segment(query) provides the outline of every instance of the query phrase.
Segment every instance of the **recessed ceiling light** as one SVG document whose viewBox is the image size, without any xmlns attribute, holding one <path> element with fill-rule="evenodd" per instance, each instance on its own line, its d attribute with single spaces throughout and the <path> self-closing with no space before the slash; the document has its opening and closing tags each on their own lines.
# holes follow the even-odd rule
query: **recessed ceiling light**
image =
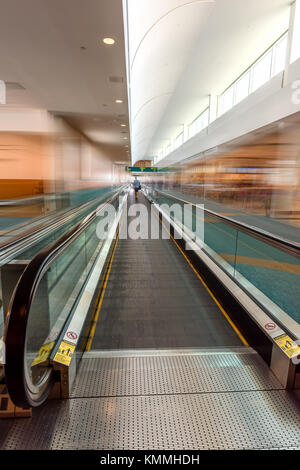
<svg viewBox="0 0 300 470">
<path fill-rule="evenodd" d="M 115 44 L 115 40 L 112 38 L 108 37 L 103 39 L 103 43 L 107 45 L 111 45 Z"/>
<path fill-rule="evenodd" d="M 117 99 L 116 98 L 115 103 L 119 104 L 123 103 L 123 100 L 119 99 Z"/>
<path fill-rule="evenodd" d="M 126 124 L 123 124 L 122 122 L 121 127 L 126 127 Z"/>
<path fill-rule="evenodd" d="M 124 140 L 128 140 L 128 137 L 123 137 Z"/>
</svg>

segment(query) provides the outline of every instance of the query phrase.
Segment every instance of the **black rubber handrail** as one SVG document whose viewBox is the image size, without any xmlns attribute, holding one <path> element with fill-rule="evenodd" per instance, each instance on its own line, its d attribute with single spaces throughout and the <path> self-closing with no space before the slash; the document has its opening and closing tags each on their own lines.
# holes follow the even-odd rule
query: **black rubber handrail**
<svg viewBox="0 0 300 470">
<path fill-rule="evenodd" d="M 13 294 L 6 320 L 6 324 L 4 338 L 6 349 L 5 379 L 9 394 L 15 405 L 23 407 L 34 407 L 38 406 L 46 400 L 52 387 L 54 381 L 53 370 L 49 367 L 49 375 L 43 383 L 43 392 L 34 396 L 30 393 L 28 384 L 26 379 L 25 358 L 27 325 L 31 307 L 34 297 L 40 282 L 44 274 L 56 258 L 75 240 L 81 235 L 84 231 L 95 219 L 99 213 L 99 208 L 97 208 L 56 241 L 43 249 L 35 256 L 25 269 L 20 278 Z M 100 208 L 102 212 L 107 205 L 117 198 L 124 188 L 123 188 L 111 198 L 104 203 Z M 35 387 L 31 385 L 31 390 Z"/>
<path fill-rule="evenodd" d="M 207 208 L 203 208 L 204 212 L 210 214 L 236 229 L 248 234 L 293 256 L 300 258 L 300 243 L 295 242 L 281 237 L 266 231 L 257 227 L 252 226 L 228 217 L 217 213 Z M 151 191 L 155 191 L 165 196 L 175 200 L 184 202 L 196 207 L 199 207 L 199 204 L 187 200 L 181 199 L 181 198 L 155 188 L 151 188 Z"/>
</svg>

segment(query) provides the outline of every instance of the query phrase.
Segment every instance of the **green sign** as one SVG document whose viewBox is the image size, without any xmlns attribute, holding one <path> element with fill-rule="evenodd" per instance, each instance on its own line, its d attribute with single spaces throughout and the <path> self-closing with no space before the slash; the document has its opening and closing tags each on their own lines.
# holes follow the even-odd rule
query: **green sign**
<svg viewBox="0 0 300 470">
<path fill-rule="evenodd" d="M 172 171 L 173 172 L 178 170 L 175 168 L 168 168 L 150 167 L 131 167 L 127 166 L 126 169 L 128 172 L 145 173 L 151 173 L 170 172 Z"/>
</svg>

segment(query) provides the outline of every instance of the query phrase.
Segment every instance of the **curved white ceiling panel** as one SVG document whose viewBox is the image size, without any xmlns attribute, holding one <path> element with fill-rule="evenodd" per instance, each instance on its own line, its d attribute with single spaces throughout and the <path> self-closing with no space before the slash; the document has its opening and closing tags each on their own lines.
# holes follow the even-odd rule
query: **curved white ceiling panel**
<svg viewBox="0 0 300 470">
<path fill-rule="evenodd" d="M 191 2 L 171 0 L 166 1 L 156 0 L 147 1 L 141 0 L 129 0 L 128 6 L 129 32 L 129 48 L 131 99 L 131 132 L 134 137 L 132 143 L 132 150 L 133 162 L 142 159 L 146 156 L 148 149 L 158 125 L 167 108 L 168 103 L 174 92 L 186 65 L 192 49 L 198 38 L 201 28 L 205 23 L 212 10 L 214 3 L 210 1 L 201 2 L 197 1 Z"/>
<path fill-rule="evenodd" d="M 124 0 L 127 8 L 128 56 L 128 69 L 131 124 L 132 159 L 134 163 L 139 160 L 150 158 L 154 155 L 181 131 L 183 124 L 188 124 L 207 106 L 210 93 L 219 94 L 273 42 L 288 28 L 290 0 L 252 0 L 248 3 L 244 0 L 190 0 Z"/>
</svg>

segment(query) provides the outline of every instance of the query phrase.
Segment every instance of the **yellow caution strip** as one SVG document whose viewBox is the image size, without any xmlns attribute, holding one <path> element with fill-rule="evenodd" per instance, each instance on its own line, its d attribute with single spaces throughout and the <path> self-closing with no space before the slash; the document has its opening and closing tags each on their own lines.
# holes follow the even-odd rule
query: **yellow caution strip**
<svg viewBox="0 0 300 470">
<path fill-rule="evenodd" d="M 210 295 L 221 311 L 233 329 L 239 337 L 242 342 L 245 346 L 249 347 L 249 344 L 243 335 L 239 330 L 235 324 L 233 322 L 220 303 L 216 298 L 199 273 L 193 265 L 180 246 L 175 239 L 171 233 L 170 234 L 170 235 L 173 241 L 186 260 L 197 276 Z M 166 230 L 169 233 L 168 229 L 162 220 L 157 216 L 159 219 L 161 223 Z"/>
<path fill-rule="evenodd" d="M 99 299 L 96 309 L 92 322 L 92 326 L 90 332 L 86 347 L 86 351 L 90 351 L 96 327 L 99 317 L 100 311 L 105 293 L 112 265 L 114 258 L 115 253 L 118 243 L 119 238 L 119 234 L 118 232 L 113 249 L 107 268 L 104 278 L 103 286 L 100 290 L 100 298 L 98 293 L 98 297 Z"/>
</svg>

